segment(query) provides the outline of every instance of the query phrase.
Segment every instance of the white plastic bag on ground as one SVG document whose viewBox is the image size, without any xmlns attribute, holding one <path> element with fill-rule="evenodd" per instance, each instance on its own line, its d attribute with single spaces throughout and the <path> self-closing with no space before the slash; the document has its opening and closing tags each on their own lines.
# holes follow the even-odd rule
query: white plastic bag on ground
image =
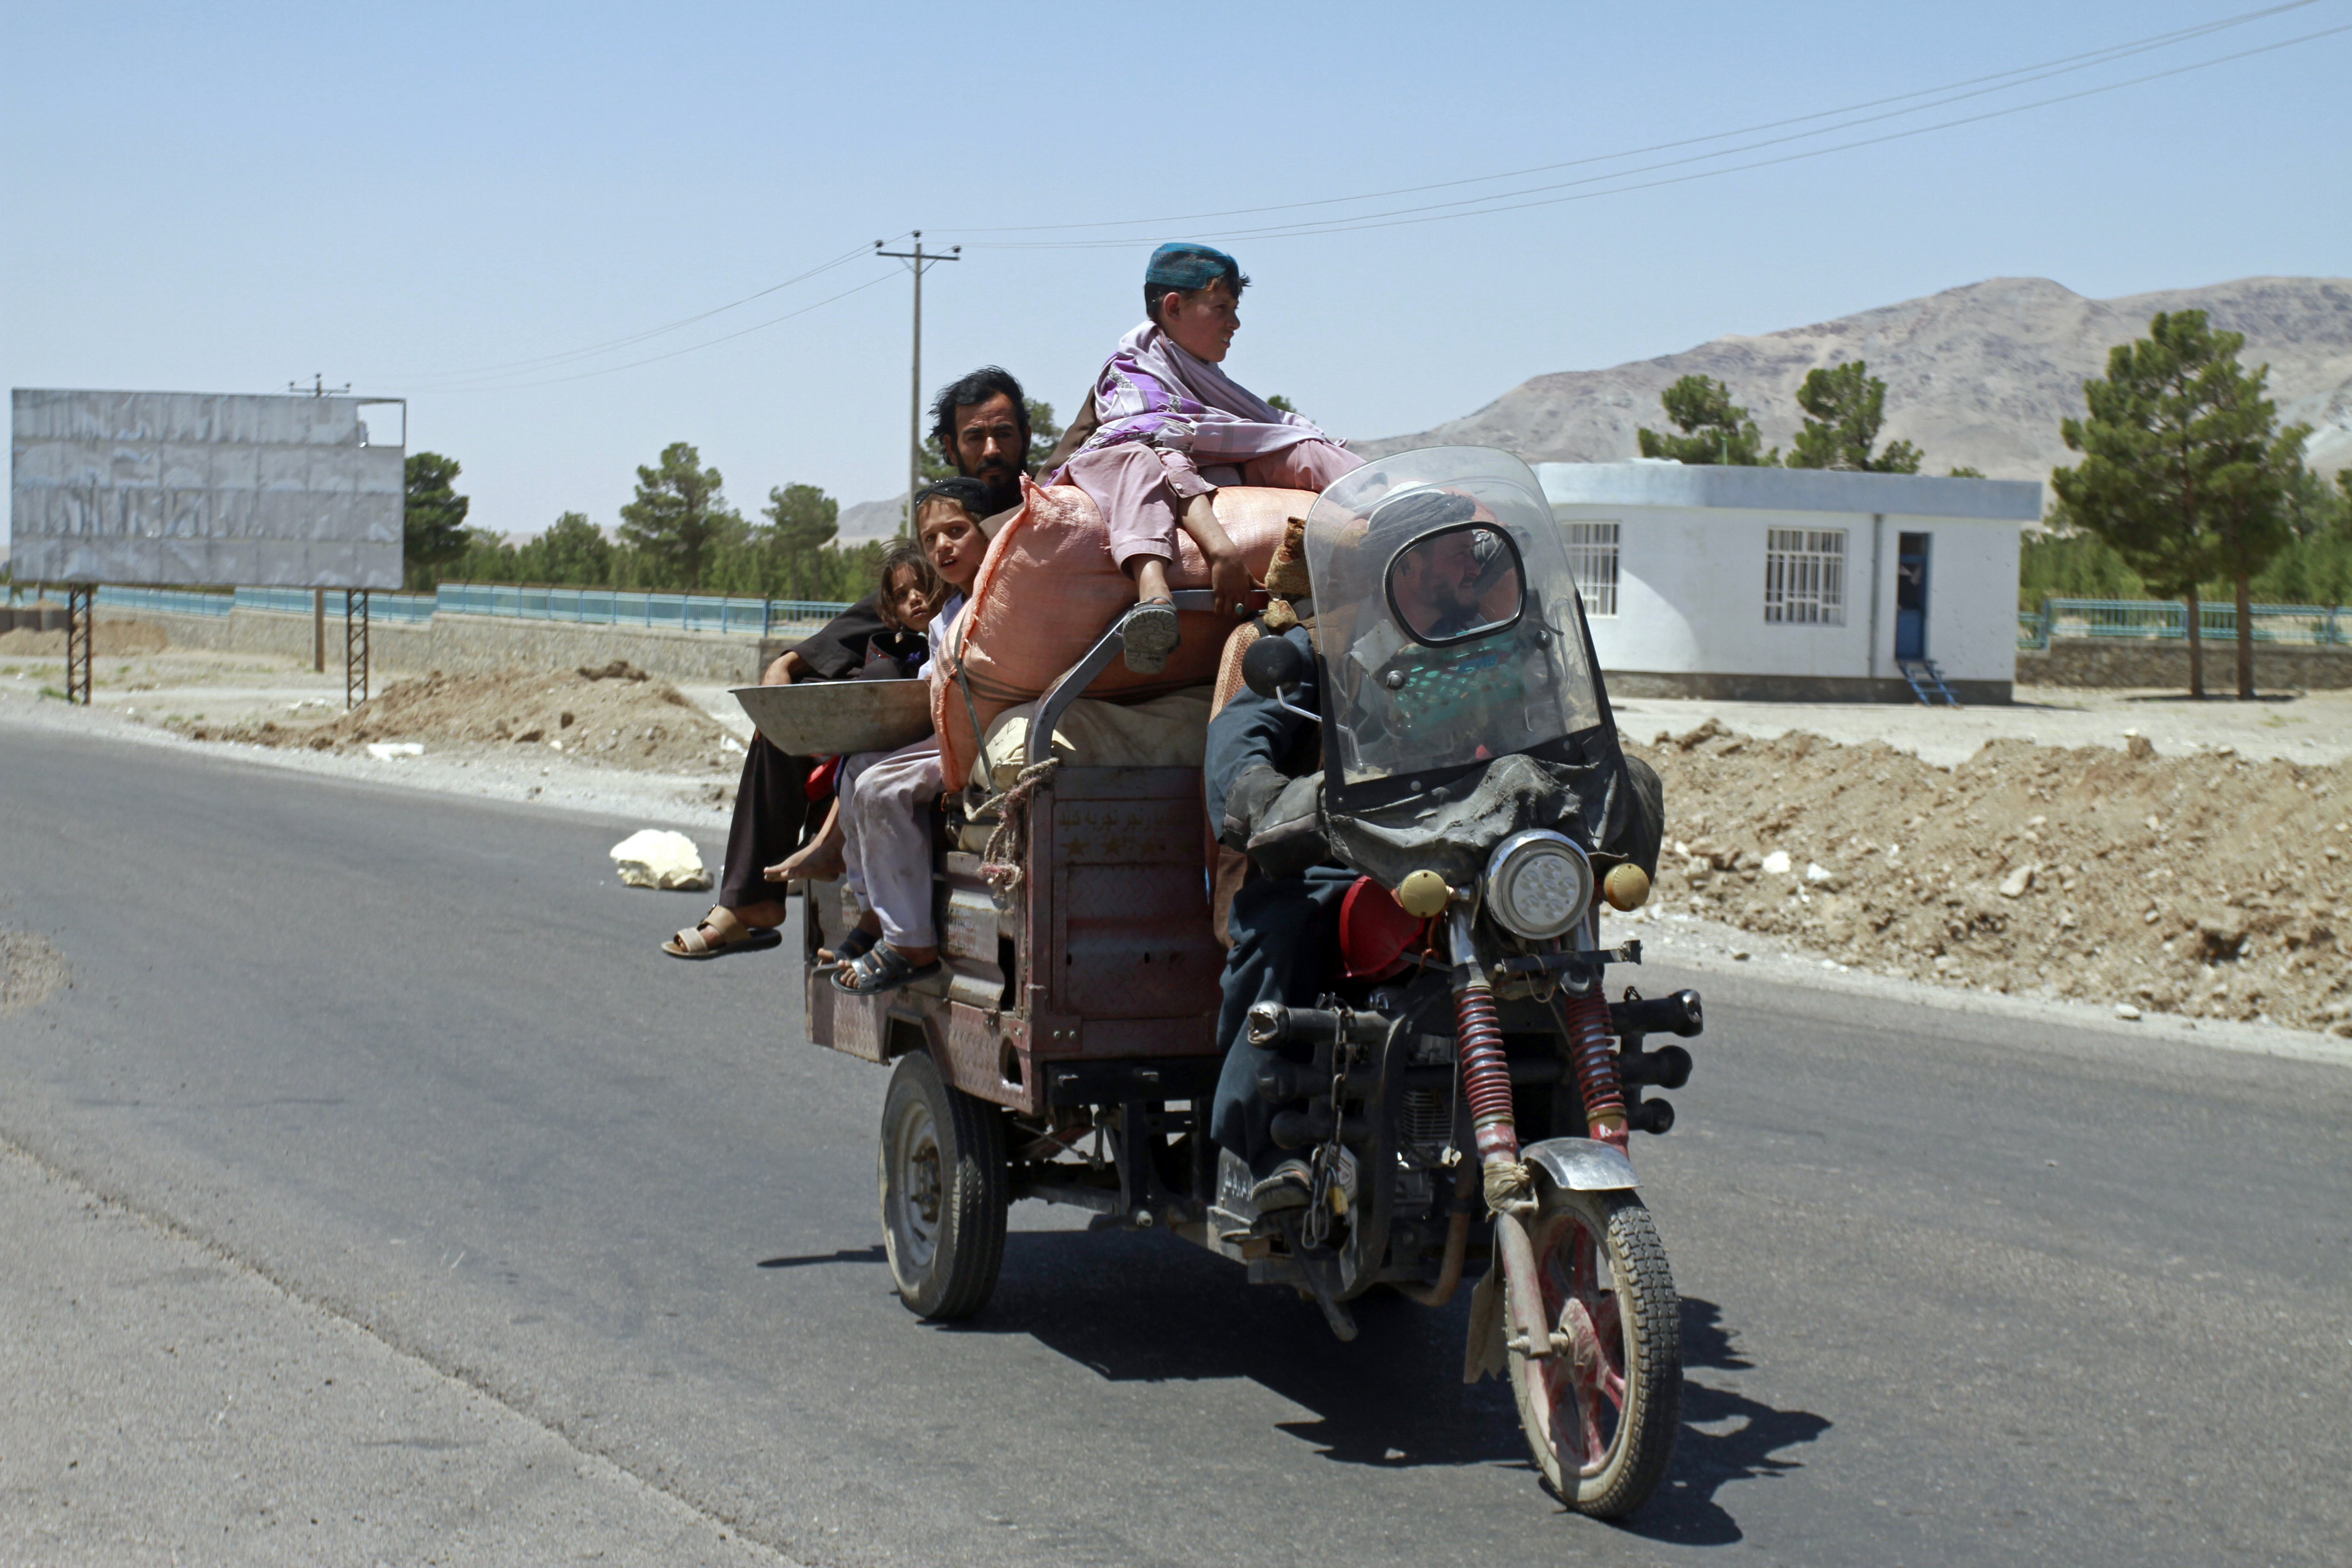
<svg viewBox="0 0 2352 1568">
<path fill-rule="evenodd" d="M 692 840 L 683 834 L 668 830 L 643 829 L 614 846 L 610 852 L 625 885 L 668 890 L 705 890 L 714 885 Z"/>
</svg>

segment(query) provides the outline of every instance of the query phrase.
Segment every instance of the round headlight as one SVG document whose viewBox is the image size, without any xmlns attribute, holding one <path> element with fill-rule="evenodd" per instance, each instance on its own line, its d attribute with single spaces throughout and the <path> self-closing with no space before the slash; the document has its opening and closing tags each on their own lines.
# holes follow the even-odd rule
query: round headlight
<svg viewBox="0 0 2352 1568">
<path fill-rule="evenodd" d="M 1593 892 L 1593 875 L 1586 854 L 1565 836 L 1548 830 L 1528 830 L 1507 838 L 1493 852 L 1486 875 L 1486 901 L 1497 921 L 1518 936 L 1531 940 L 1548 940 L 1566 934 L 1586 912 Z"/>
</svg>

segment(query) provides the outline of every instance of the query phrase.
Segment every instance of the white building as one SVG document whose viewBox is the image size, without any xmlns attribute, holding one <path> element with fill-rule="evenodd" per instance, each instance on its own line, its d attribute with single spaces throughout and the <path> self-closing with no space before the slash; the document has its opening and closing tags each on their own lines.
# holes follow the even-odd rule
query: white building
<svg viewBox="0 0 2352 1568">
<path fill-rule="evenodd" d="M 2021 526 L 2041 516 L 2040 485 L 2020 481 L 1638 461 L 1615 464 L 1536 464 L 1535 470 L 1565 531 L 1612 695 L 1756 700 L 1917 701 L 1911 679 L 1936 675 L 1963 704 L 2008 702 L 2013 679 Z"/>
</svg>

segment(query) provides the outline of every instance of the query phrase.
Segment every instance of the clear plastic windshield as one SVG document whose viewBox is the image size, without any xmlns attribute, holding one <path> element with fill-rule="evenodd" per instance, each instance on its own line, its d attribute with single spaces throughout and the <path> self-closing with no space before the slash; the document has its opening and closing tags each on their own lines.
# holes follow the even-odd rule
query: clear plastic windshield
<svg viewBox="0 0 2352 1568">
<path fill-rule="evenodd" d="M 1465 765 L 1527 750 L 1598 725 L 1601 718 L 1577 594 L 1559 530 L 1531 471 L 1513 455 L 1486 448 L 1445 447 L 1411 451 L 1372 462 L 1336 481 L 1321 495 L 1307 519 L 1307 546 L 1316 613 L 1314 635 L 1328 681 L 1322 710 L 1346 784 Z"/>
</svg>

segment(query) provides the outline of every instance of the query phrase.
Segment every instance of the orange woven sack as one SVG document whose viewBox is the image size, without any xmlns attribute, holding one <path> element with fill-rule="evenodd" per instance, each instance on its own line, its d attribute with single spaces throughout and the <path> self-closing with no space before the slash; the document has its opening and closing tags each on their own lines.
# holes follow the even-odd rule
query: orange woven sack
<svg viewBox="0 0 2352 1568">
<path fill-rule="evenodd" d="M 1099 512 L 1085 492 L 1074 486 L 1038 487 L 1024 481 L 1024 507 L 992 539 L 948 651 L 931 662 L 933 720 L 941 742 L 943 777 L 964 779 L 979 750 L 977 734 L 1005 710 L 1039 698 L 1135 600 L 1135 585 L 1112 561 Z M 1118 658 L 1087 688 L 1087 696 L 1116 700 L 1141 700 L 1214 680 L 1232 620 L 1206 613 L 1180 615 L 1181 643 L 1160 675 L 1137 676 Z M 1304 517 L 1317 498 L 1311 491 L 1237 487 L 1217 490 L 1217 516 L 1255 578 L 1261 581 L 1290 517 Z M 1189 537 L 1179 535 L 1179 556 L 1169 573 L 1172 588 L 1209 587 L 1206 564 Z"/>
</svg>

